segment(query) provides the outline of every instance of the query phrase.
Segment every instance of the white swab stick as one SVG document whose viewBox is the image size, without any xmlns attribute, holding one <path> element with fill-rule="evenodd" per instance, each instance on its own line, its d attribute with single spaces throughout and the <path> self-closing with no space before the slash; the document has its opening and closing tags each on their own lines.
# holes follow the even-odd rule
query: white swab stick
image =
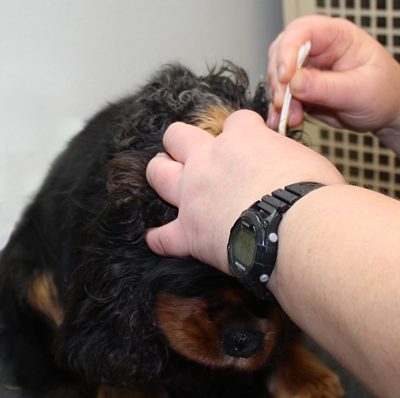
<svg viewBox="0 0 400 398">
<path fill-rule="evenodd" d="M 287 126 L 289 109 L 292 96 L 289 88 L 289 84 L 287 84 L 286 91 L 282 108 L 280 118 L 279 126 L 278 130 L 280 134 L 286 135 Z M 297 66 L 296 64 L 297 69 L 302 67 L 303 64 L 309 54 L 311 47 L 311 42 L 307 41 L 304 45 L 300 47 L 298 54 L 297 61 Z"/>
</svg>

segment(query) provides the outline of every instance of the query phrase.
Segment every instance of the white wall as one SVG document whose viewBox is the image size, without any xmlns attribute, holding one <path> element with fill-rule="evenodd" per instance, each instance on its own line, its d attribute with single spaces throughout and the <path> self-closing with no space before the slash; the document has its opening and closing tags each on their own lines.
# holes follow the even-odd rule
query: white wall
<svg viewBox="0 0 400 398">
<path fill-rule="evenodd" d="M 253 87 L 266 76 L 267 64 L 267 52 L 270 43 L 281 29 L 281 5 L 279 0 L 133 0 L 70 0 L 66 1 L 36 0 L 0 0 L 0 250 L 4 245 L 22 210 L 40 184 L 52 159 L 64 147 L 65 143 L 99 107 L 132 91 L 141 84 L 162 64 L 178 60 L 198 73 L 206 73 L 206 66 L 228 59 L 244 67 L 249 73 Z"/>
</svg>

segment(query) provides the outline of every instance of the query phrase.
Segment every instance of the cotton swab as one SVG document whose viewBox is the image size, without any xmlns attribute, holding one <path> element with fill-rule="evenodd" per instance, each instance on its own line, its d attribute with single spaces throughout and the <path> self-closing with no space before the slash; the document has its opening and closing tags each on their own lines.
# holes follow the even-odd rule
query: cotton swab
<svg viewBox="0 0 400 398">
<path fill-rule="evenodd" d="M 278 132 L 281 134 L 286 135 L 287 126 L 289 109 L 292 96 L 290 92 L 289 83 L 287 86 L 283 104 L 281 112 L 279 125 Z M 311 47 L 311 42 L 307 41 L 304 45 L 300 47 L 298 54 L 297 61 L 297 69 L 302 67 L 306 59 L 309 54 Z"/>
</svg>

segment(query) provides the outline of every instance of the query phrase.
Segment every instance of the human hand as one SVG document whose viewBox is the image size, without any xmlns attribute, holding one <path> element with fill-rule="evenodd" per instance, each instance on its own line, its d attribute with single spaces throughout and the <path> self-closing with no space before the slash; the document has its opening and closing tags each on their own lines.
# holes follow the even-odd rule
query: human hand
<svg viewBox="0 0 400 398">
<path fill-rule="evenodd" d="M 335 127 L 342 128 L 349 128 L 355 131 L 372 131 L 388 146 L 400 153 L 400 139 L 396 135 L 400 130 L 400 66 L 382 46 L 365 31 L 345 19 L 328 17 L 320 15 L 312 15 L 295 20 L 285 29 L 271 45 L 269 53 L 268 83 L 272 97 L 267 125 L 274 130 L 278 127 L 279 115 L 283 102 L 286 84 L 289 83 L 293 98 L 290 109 L 289 126 L 298 126 L 303 120 L 304 110 L 309 114 Z M 300 47 L 309 40 L 311 41 L 311 51 L 305 68 L 295 70 L 297 54 Z"/>
<path fill-rule="evenodd" d="M 164 147 L 171 156 L 161 154 L 152 159 L 147 168 L 147 178 L 150 184 L 162 198 L 179 209 L 178 218 L 167 225 L 149 230 L 146 236 L 147 243 L 151 250 L 160 255 L 179 256 L 192 256 L 225 272 L 230 273 L 227 255 L 227 245 L 231 228 L 241 212 L 264 195 L 292 183 L 307 181 L 319 182 L 324 184 L 343 183 L 343 178 L 332 164 L 314 151 L 267 128 L 262 118 L 254 112 L 242 110 L 234 113 L 226 119 L 222 134 L 215 138 L 199 128 L 181 123 L 176 123 L 170 126 L 164 136 Z"/>
</svg>

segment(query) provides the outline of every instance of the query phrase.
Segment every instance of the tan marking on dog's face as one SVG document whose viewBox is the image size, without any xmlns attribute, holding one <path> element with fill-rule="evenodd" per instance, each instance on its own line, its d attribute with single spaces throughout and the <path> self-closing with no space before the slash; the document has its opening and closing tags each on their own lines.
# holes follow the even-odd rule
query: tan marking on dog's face
<svg viewBox="0 0 400 398">
<path fill-rule="evenodd" d="M 156 318 L 159 329 L 163 332 L 172 348 L 180 354 L 199 363 L 215 368 L 227 368 L 231 367 L 245 371 L 254 371 L 266 363 L 277 341 L 277 336 L 281 329 L 281 319 L 280 310 L 276 308 L 271 309 L 268 314 L 268 319 L 254 316 L 244 316 L 250 311 L 242 300 L 248 293 L 241 295 L 241 289 L 236 297 L 236 289 L 219 292 L 206 297 L 184 298 L 171 295 L 165 292 L 159 292 L 156 307 Z M 252 358 L 235 358 L 226 354 L 222 344 L 222 338 L 224 330 L 237 326 L 243 326 L 263 333 L 265 338 L 265 344 Z"/>
<path fill-rule="evenodd" d="M 33 278 L 28 288 L 27 299 L 30 305 L 49 319 L 58 327 L 60 326 L 64 318 L 64 311 L 59 302 L 58 294 L 51 274 L 45 272 Z"/>
<path fill-rule="evenodd" d="M 234 111 L 224 107 L 216 106 L 207 108 L 197 116 L 199 117 L 194 120 L 194 124 L 198 127 L 209 132 L 211 134 L 215 136 L 219 135 L 223 130 L 223 124 L 227 117 L 231 115 Z"/>
</svg>

